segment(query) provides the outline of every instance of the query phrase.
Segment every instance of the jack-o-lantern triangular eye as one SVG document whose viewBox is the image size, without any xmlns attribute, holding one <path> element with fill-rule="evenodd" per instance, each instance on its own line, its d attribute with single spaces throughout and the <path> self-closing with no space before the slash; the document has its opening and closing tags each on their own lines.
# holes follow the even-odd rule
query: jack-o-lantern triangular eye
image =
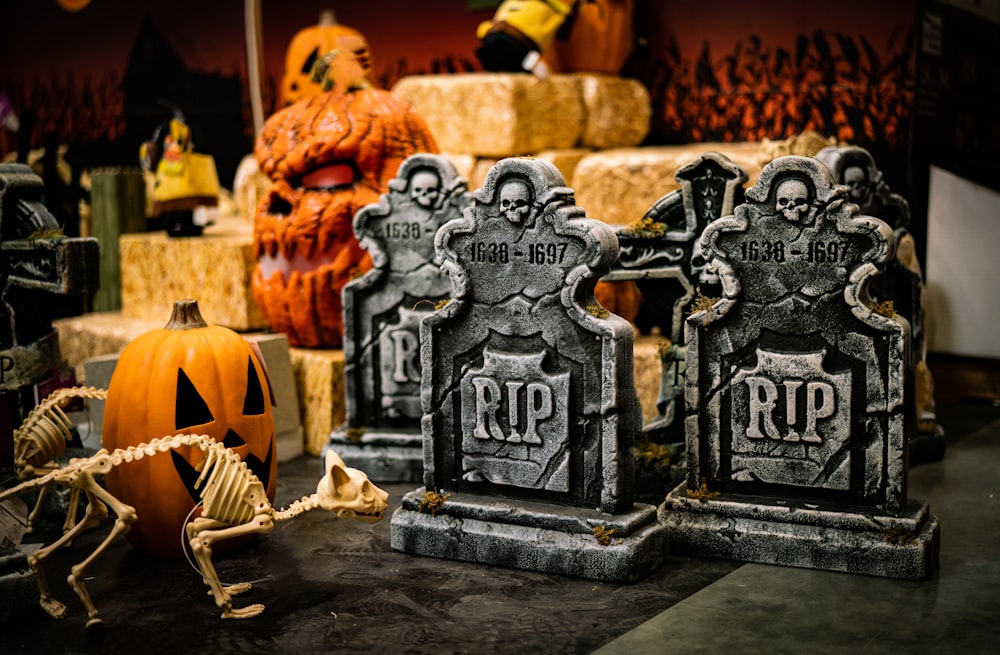
<svg viewBox="0 0 1000 655">
<path fill-rule="evenodd" d="M 265 413 L 265 404 L 261 381 L 253 364 L 252 358 L 248 358 L 247 387 L 243 410 L 244 416 L 260 415 Z"/>
<path fill-rule="evenodd" d="M 306 75 L 310 74 L 319 56 L 319 48 L 315 47 L 310 53 L 302 65 L 301 72 Z"/>
<path fill-rule="evenodd" d="M 214 416 L 205 401 L 182 369 L 178 369 L 175 412 L 175 428 L 181 430 L 193 426 L 206 424 L 214 422 Z"/>
</svg>

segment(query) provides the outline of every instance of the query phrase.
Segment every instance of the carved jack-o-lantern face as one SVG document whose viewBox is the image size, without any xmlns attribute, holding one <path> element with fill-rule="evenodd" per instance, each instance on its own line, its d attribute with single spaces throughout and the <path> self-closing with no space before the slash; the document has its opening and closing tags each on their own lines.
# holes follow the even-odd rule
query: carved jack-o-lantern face
<svg viewBox="0 0 1000 655">
<path fill-rule="evenodd" d="M 322 57 L 334 51 L 339 52 L 357 62 L 363 70 L 363 75 L 367 76 L 371 71 L 371 58 L 365 38 L 360 32 L 350 27 L 337 23 L 334 13 L 328 10 L 322 13 L 317 24 L 303 29 L 296 33 L 290 42 L 286 52 L 284 75 L 282 79 L 281 94 L 282 105 L 287 106 L 303 98 L 319 95 L 323 92 L 323 81 L 312 79 L 313 68 Z"/>
<path fill-rule="evenodd" d="M 405 159 L 413 154 L 438 152 L 429 130 L 410 105 L 389 92 L 377 89 L 363 89 L 344 93 L 333 92 L 303 100 L 272 115 L 265 124 L 254 148 L 261 170 L 274 181 L 270 192 L 259 205 L 255 219 L 255 255 L 258 261 L 251 285 L 258 305 L 273 329 L 287 334 L 293 346 L 338 348 L 342 340 L 342 312 L 340 291 L 349 280 L 370 268 L 370 261 L 353 234 L 353 215 L 365 205 L 377 202 Z"/>
<path fill-rule="evenodd" d="M 175 306 L 174 316 L 166 328 L 152 331 L 135 339 L 123 350 L 110 383 L 106 403 L 102 445 L 109 450 L 138 445 L 159 437 L 180 433 L 205 434 L 233 449 L 261 481 L 272 501 L 276 484 L 276 461 L 274 424 L 271 395 L 262 365 L 253 349 L 241 336 L 225 328 L 205 325 L 197 311 L 197 305 L 182 305 L 183 300 Z M 106 476 L 108 488 L 116 497 L 135 507 L 139 518 L 127 537 L 139 550 L 161 556 L 181 556 L 181 529 L 200 498 L 194 484 L 200 474 L 197 468 L 203 454 L 198 448 L 178 448 L 166 454 L 148 456 L 112 469 Z"/>
</svg>

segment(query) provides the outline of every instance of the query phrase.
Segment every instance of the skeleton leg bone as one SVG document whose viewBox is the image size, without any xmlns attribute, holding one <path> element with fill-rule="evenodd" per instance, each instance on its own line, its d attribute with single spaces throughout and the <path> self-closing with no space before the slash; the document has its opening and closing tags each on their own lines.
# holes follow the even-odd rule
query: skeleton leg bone
<svg viewBox="0 0 1000 655">
<path fill-rule="evenodd" d="M 33 530 L 33 528 L 41 514 L 45 500 L 52 486 L 47 484 L 41 487 L 34 507 L 28 517 L 25 533 L 30 534 Z"/>
<path fill-rule="evenodd" d="M 200 517 L 187 524 L 186 529 L 189 542 L 196 537 L 201 532 L 208 530 L 214 530 L 231 527 L 230 523 L 204 517 Z M 252 583 L 238 583 L 230 585 L 224 585 L 215 577 L 224 591 L 231 596 L 237 595 L 246 592 L 252 588 Z M 207 593 L 214 596 L 214 591 L 211 588 Z"/>
<path fill-rule="evenodd" d="M 274 527 L 273 519 L 266 515 L 257 515 L 249 523 L 228 527 L 218 527 L 220 522 L 205 518 L 196 518 L 187 528 L 192 551 L 201 570 L 205 584 L 209 586 L 218 607 L 222 608 L 221 618 L 251 618 L 260 614 L 265 608 L 263 604 L 255 604 L 237 609 L 232 608 L 232 600 L 231 595 L 220 582 L 212 560 L 212 545 L 217 541 L 245 535 L 271 532 Z"/>
<path fill-rule="evenodd" d="M 80 490 L 79 488 L 73 487 L 70 492 L 70 497 L 68 501 L 67 512 L 63 527 L 63 532 L 68 532 L 76 523 L 76 516 L 79 508 Z"/>
<path fill-rule="evenodd" d="M 28 564 L 35 576 L 40 593 L 40 606 L 54 618 L 61 619 L 66 615 L 67 607 L 52 596 L 47 580 L 41 566 L 43 562 L 48 556 L 71 543 L 76 536 L 91 528 L 96 527 L 107 514 L 107 508 L 99 501 L 95 499 L 88 506 L 83 519 L 50 545 L 40 548 L 28 557 Z"/>
<path fill-rule="evenodd" d="M 91 475 L 87 474 L 81 475 L 79 484 L 88 497 L 88 516 L 92 506 L 97 505 L 103 508 L 103 513 L 107 514 L 106 506 L 111 508 L 117 517 L 110 533 L 92 553 L 84 560 L 71 568 L 71 572 L 67 579 L 87 610 L 88 616 L 87 628 L 103 622 L 98 616 L 98 611 L 91 598 L 84 582 L 85 571 L 117 538 L 127 533 L 137 518 L 135 509 L 117 499 L 97 484 Z"/>
</svg>

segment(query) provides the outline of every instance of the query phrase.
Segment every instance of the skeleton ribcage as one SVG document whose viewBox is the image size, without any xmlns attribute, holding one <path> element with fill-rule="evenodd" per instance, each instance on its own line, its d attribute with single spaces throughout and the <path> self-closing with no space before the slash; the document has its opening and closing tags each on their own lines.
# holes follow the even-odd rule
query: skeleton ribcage
<svg viewBox="0 0 1000 655">
<path fill-rule="evenodd" d="M 259 480 L 250 471 L 237 454 L 218 442 L 214 442 L 206 451 L 206 459 L 202 474 L 195 486 L 205 480 L 205 485 L 200 493 L 203 503 L 202 516 L 232 524 L 242 524 L 250 521 L 254 515 L 254 509 L 249 501 L 250 487 L 255 483 L 260 486 Z"/>
</svg>

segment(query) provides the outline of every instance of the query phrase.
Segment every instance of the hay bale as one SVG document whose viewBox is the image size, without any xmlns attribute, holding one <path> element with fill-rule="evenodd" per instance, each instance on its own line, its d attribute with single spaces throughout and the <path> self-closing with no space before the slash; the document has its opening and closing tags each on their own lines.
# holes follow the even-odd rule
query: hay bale
<svg viewBox="0 0 1000 655">
<path fill-rule="evenodd" d="M 556 75 L 543 79 L 521 74 L 481 73 L 414 76 L 402 78 L 392 89 L 393 93 L 410 103 L 428 126 L 442 151 L 472 154 L 482 157 L 502 157 L 531 154 L 546 149 L 571 147 L 576 145 L 582 131 L 584 111 L 578 80 L 569 75 Z"/>
<path fill-rule="evenodd" d="M 719 152 L 741 166 L 749 175 L 748 186 L 755 183 L 761 168 L 757 163 L 758 143 L 703 143 L 639 148 L 620 148 L 595 152 L 582 158 L 575 169 L 571 185 L 574 189 L 577 204 L 586 209 L 588 215 L 608 223 L 626 225 L 640 219 L 653 204 L 664 195 L 679 188 L 674 175 L 679 168 L 707 152 Z"/>
<path fill-rule="evenodd" d="M 638 146 L 649 133 L 652 108 L 648 90 L 639 81 L 607 75 L 587 74 L 576 74 L 576 78 L 579 84 L 585 110 L 585 122 L 578 145 L 582 147 L 601 149 Z"/>
</svg>

